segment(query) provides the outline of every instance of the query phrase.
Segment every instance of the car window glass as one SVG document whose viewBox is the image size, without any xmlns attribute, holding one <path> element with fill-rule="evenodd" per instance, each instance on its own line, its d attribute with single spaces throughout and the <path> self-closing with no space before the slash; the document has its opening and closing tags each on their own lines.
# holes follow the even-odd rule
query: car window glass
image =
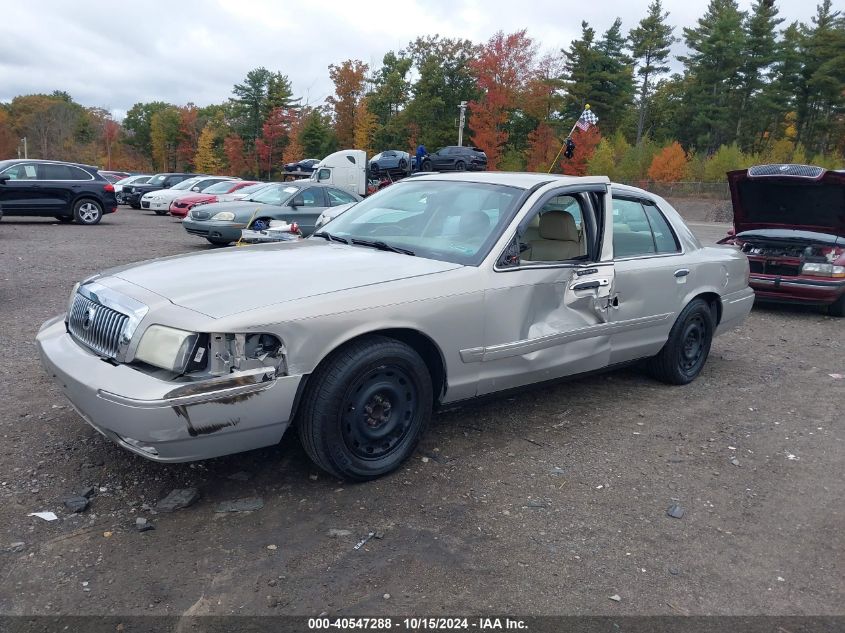
<svg viewBox="0 0 845 633">
<path fill-rule="evenodd" d="M 680 251 L 675 235 L 666 219 L 656 206 L 652 205 L 644 205 L 644 210 L 649 221 L 658 253 L 673 253 Z"/>
<path fill-rule="evenodd" d="M 209 185 L 201 192 L 210 194 L 225 193 L 229 192 L 230 189 L 235 186 L 235 183 L 228 181 L 222 181 Z"/>
<path fill-rule="evenodd" d="M 191 188 L 191 187 L 199 182 L 199 179 L 193 178 L 189 178 L 177 183 L 172 186 L 171 189 L 176 190 L 187 190 Z"/>
<path fill-rule="evenodd" d="M 69 179 L 77 181 L 88 180 L 92 179 L 89 173 L 75 166 L 69 165 L 67 167 Z"/>
<path fill-rule="evenodd" d="M 549 199 L 524 223 L 520 239 L 521 259 L 522 263 L 567 261 L 586 257 L 588 240 L 583 214 L 581 198 L 571 195 L 558 195 Z"/>
<path fill-rule="evenodd" d="M 615 257 L 627 257 L 652 254 L 656 253 L 656 248 L 650 225 L 643 206 L 641 202 L 614 198 L 613 203 L 613 241 Z"/>
<path fill-rule="evenodd" d="M 262 188 L 250 197 L 251 201 L 274 205 L 281 205 L 284 200 L 286 200 L 298 192 L 298 187 L 267 186 Z"/>
<path fill-rule="evenodd" d="M 306 189 L 296 196 L 297 201 L 300 206 L 311 207 L 317 207 L 324 206 L 322 196 L 320 190 L 317 188 L 309 188 L 311 189 Z"/>
<path fill-rule="evenodd" d="M 358 203 L 332 222 L 332 234 L 348 238 L 382 242 L 414 251 L 418 256 L 464 264 L 477 265 L 488 251 L 511 217 L 521 190 L 505 186 L 484 183 L 432 181 L 405 181 L 393 185 Z"/>
<path fill-rule="evenodd" d="M 9 176 L 11 180 L 34 180 L 38 179 L 36 165 L 32 164 L 17 164 L 5 170 L 3 173 Z"/>
<path fill-rule="evenodd" d="M 331 177 L 331 170 L 327 168 L 323 168 L 318 171 L 317 178 L 318 181 L 328 181 Z"/>
<path fill-rule="evenodd" d="M 48 180 L 70 180 L 70 171 L 67 166 L 59 164 L 44 164 L 40 166 L 41 175 L 39 179 Z"/>
<path fill-rule="evenodd" d="M 164 184 L 167 179 L 167 177 L 163 175 L 157 175 L 148 180 L 147 184 L 154 185 L 159 185 Z"/>
<path fill-rule="evenodd" d="M 330 188 L 325 189 L 328 198 L 329 206 L 336 206 L 349 203 L 356 202 L 356 199 L 348 193 L 341 190 Z"/>
</svg>

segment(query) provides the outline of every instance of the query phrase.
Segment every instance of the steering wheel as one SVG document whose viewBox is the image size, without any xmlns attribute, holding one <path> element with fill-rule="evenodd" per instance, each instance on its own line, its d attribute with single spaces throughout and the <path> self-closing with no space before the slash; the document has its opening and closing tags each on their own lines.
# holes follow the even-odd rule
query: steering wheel
<svg viewBox="0 0 845 633">
<path fill-rule="evenodd" d="M 408 235 L 408 230 L 404 227 L 398 224 L 388 224 L 375 227 L 370 234 L 374 236 L 379 235 L 395 235 L 404 236 Z"/>
</svg>

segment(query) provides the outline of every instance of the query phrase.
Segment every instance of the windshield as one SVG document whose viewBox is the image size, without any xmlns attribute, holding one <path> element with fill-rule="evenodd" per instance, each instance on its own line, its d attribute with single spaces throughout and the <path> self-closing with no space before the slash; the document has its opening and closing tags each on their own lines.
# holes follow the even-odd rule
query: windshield
<svg viewBox="0 0 845 633">
<path fill-rule="evenodd" d="M 152 185 L 156 185 L 160 184 L 164 182 L 166 178 L 166 175 L 155 175 L 155 176 L 151 178 L 148 182 L 148 184 Z"/>
<path fill-rule="evenodd" d="M 257 183 L 255 184 L 246 186 L 239 189 L 233 193 L 242 194 L 251 194 L 256 192 L 268 186 L 267 183 Z"/>
<path fill-rule="evenodd" d="M 236 185 L 236 182 L 232 181 L 222 181 L 209 186 L 201 191 L 204 193 L 213 194 L 222 193 L 227 193 L 232 187 Z"/>
<path fill-rule="evenodd" d="M 247 200 L 250 201 L 280 206 L 293 195 L 299 192 L 299 188 L 291 185 L 270 185 L 263 188 L 259 191 L 249 197 Z"/>
<path fill-rule="evenodd" d="M 198 178 L 190 178 L 183 181 L 171 187 L 172 190 L 188 190 L 201 179 Z"/>
<path fill-rule="evenodd" d="M 501 185 L 437 180 L 416 180 L 394 184 L 353 207 L 332 222 L 329 228 L 332 235 L 347 239 L 357 239 L 383 242 L 390 246 L 411 250 L 418 256 L 461 264 L 478 265 L 510 220 L 522 190 Z"/>
</svg>

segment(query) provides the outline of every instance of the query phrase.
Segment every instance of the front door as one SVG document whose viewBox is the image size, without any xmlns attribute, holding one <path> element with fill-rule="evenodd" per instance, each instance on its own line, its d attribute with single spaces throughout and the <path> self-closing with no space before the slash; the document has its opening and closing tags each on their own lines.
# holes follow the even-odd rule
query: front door
<svg viewBox="0 0 845 633">
<path fill-rule="evenodd" d="M 0 185 L 0 204 L 3 208 L 4 212 L 10 215 L 38 215 L 42 210 L 43 194 L 38 174 L 38 165 L 34 163 L 19 163 L 4 170 L 3 174 L 9 176 L 5 183 Z"/>
<path fill-rule="evenodd" d="M 480 364 L 479 395 L 601 368 L 610 363 L 610 327 L 607 303 L 614 289 L 614 263 L 603 254 L 608 250 L 604 239 L 606 185 L 583 185 L 574 187 L 550 186 L 519 223 L 514 240 L 498 260 L 485 296 L 484 348 L 467 351 L 465 363 L 473 353 Z"/>
</svg>

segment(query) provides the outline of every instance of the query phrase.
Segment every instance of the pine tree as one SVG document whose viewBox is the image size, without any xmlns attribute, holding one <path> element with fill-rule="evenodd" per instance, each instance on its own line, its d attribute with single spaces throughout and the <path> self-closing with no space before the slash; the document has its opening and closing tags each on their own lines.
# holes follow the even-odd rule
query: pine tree
<svg viewBox="0 0 845 633">
<path fill-rule="evenodd" d="M 669 71 L 668 61 L 671 45 L 675 39 L 672 34 L 674 27 L 669 26 L 666 22 L 670 12 L 663 12 L 663 8 L 660 0 L 653 0 L 648 9 L 648 13 L 629 34 L 630 46 L 633 58 L 637 65 L 636 73 L 642 78 L 639 94 L 638 117 L 636 143 L 639 143 L 642 137 L 649 101 L 651 82 L 655 81 L 655 76 Z"/>
<path fill-rule="evenodd" d="M 732 119 L 732 103 L 739 84 L 738 78 L 742 62 L 742 52 L 745 38 L 742 29 L 744 15 L 739 9 L 735 0 L 710 0 L 707 11 L 694 28 L 684 28 L 684 40 L 691 53 L 678 58 L 685 64 L 685 75 L 689 80 L 685 96 L 685 112 L 681 113 L 687 123 L 681 139 L 686 145 L 705 148 L 709 152 L 713 151 L 726 140 L 734 137 L 735 123 Z"/>
</svg>

